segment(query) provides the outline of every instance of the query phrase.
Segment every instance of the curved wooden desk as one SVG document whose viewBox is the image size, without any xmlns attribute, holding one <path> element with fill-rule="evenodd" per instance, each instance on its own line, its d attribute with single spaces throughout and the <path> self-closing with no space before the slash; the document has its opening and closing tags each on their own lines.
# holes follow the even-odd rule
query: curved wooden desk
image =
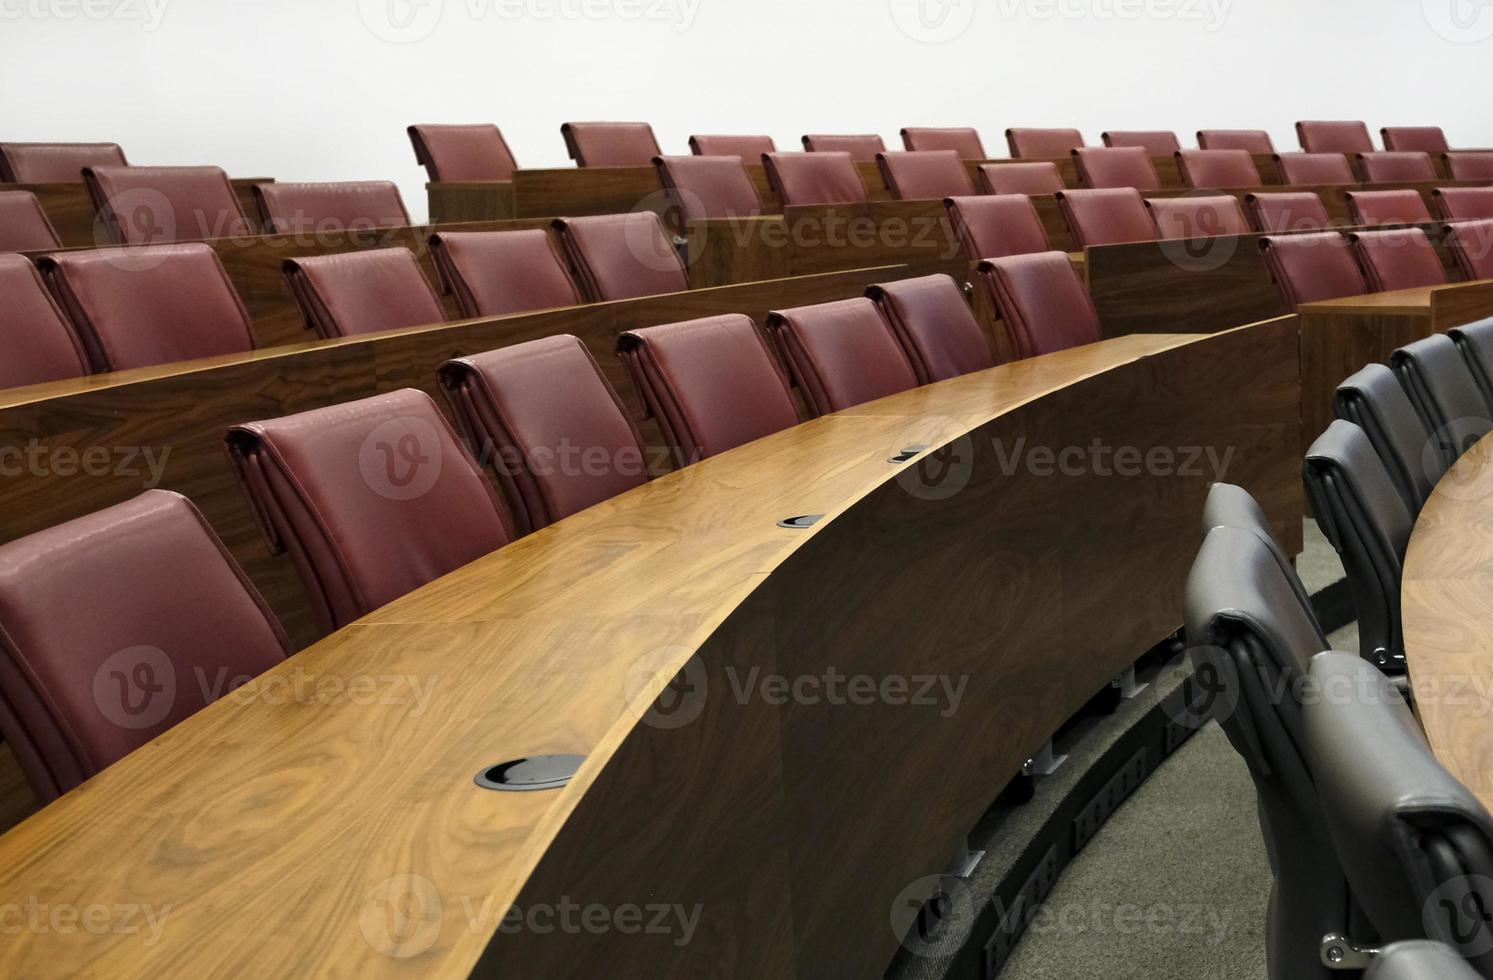
<svg viewBox="0 0 1493 980">
<path fill-rule="evenodd" d="M 47 910 L 103 906 L 103 923 L 140 929 L 23 929 L 0 942 L 0 975 L 146 977 L 803 977 L 880 975 L 896 948 L 892 908 L 921 877 L 939 872 L 1003 783 L 1086 699 L 1181 622 L 1182 583 L 1198 542 L 1198 517 L 1215 458 L 1259 497 L 1293 551 L 1300 543 L 1297 331 L 1291 316 L 1221 334 L 1123 337 L 932 385 L 816 420 L 683 469 L 516 542 L 348 626 L 189 720 L 0 837 L 0 902 Z M 497 794 L 473 784 L 478 770 L 517 756 L 580 753 L 588 760 L 563 790 Z M 783 529 L 780 518 L 824 514 L 811 529 Z M 784 698 L 775 679 L 823 681 Z M 911 463 L 888 460 L 909 444 L 929 447 Z"/>
<path fill-rule="evenodd" d="M 1482 439 L 1443 477 L 1422 510 L 1409 543 L 1403 572 L 1401 610 L 1406 656 L 1416 699 L 1416 709 L 1437 758 L 1489 808 L 1493 810 L 1493 435 Z"/>
</svg>

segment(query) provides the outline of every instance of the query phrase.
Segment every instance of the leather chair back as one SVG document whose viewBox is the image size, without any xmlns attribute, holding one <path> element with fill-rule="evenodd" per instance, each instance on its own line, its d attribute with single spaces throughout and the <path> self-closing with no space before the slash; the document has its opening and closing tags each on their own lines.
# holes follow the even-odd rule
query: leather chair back
<svg viewBox="0 0 1493 980">
<path fill-rule="evenodd" d="M 1066 189 L 1057 164 L 1050 161 L 1033 161 L 1028 163 L 994 164 L 982 164 L 977 167 L 978 192 L 982 194 L 1008 194 L 1047 195 Z"/>
<path fill-rule="evenodd" d="M 242 212 L 237 195 L 224 172 L 216 167 L 163 167 L 101 166 L 84 169 L 84 178 L 101 221 L 116 242 L 135 245 L 157 244 L 254 235 L 255 230 Z"/>
<path fill-rule="evenodd" d="M 1440 218 L 1447 221 L 1459 221 L 1493 219 L 1493 187 L 1443 187 L 1432 190 L 1432 199 L 1436 204 Z"/>
<path fill-rule="evenodd" d="M 878 166 L 888 187 L 898 200 L 921 200 L 974 195 L 973 185 L 963 163 L 954 150 L 928 150 L 877 154 Z"/>
<path fill-rule="evenodd" d="M 917 381 L 911 365 L 891 329 L 870 299 L 857 298 L 768 313 L 768 328 L 777 340 L 812 416 L 824 415 L 916 387 Z"/>
<path fill-rule="evenodd" d="M 866 189 L 854 160 L 848 152 L 819 150 L 811 153 L 767 153 L 762 158 L 769 183 L 782 206 L 859 203 L 867 200 Z"/>
<path fill-rule="evenodd" d="M 1099 341 L 1103 333 L 1092 302 L 1065 252 L 1052 251 L 1027 255 L 1015 255 L 981 261 L 978 271 L 1006 328 L 1012 348 L 1018 358 L 1026 358 Z"/>
<path fill-rule="evenodd" d="M 1266 266 L 1281 293 L 1286 306 L 1291 310 L 1303 303 L 1363 294 L 1370 290 L 1344 236 L 1335 231 L 1288 235 L 1265 235 L 1260 240 Z"/>
<path fill-rule="evenodd" d="M 0 293 L 6 300 L 0 307 L 0 335 L 5 338 L 4 356 L 0 358 L 0 388 L 10 388 L 82 376 L 89 373 L 87 354 L 80 339 L 46 288 L 36 267 L 22 255 L 0 254 Z"/>
<path fill-rule="evenodd" d="M 1086 146 L 1085 141 L 1080 131 L 1076 129 L 1050 128 L 1018 128 L 1008 128 L 1005 133 L 1011 157 L 1047 160 L 1067 159 L 1075 149 Z"/>
<path fill-rule="evenodd" d="M 1394 372 L 1384 364 L 1368 365 L 1343 381 L 1337 388 L 1334 399 L 1334 415 L 1358 426 L 1367 436 L 1380 458 L 1412 516 L 1417 514 L 1447 468 L 1446 458 L 1438 443 L 1431 440 L 1429 431 Z"/>
<path fill-rule="evenodd" d="M 642 122 L 569 122 L 562 125 L 561 131 L 570 157 L 580 167 L 647 167 L 661 151 L 650 125 Z"/>
<path fill-rule="evenodd" d="M 127 162 L 120 145 L 113 143 L 45 143 L 7 142 L 0 144 L 0 181 L 11 183 L 39 184 L 62 183 L 82 184 L 84 168 L 103 166 L 126 166 Z"/>
<path fill-rule="evenodd" d="M 795 425 L 799 417 L 783 371 L 750 318 L 738 313 L 626 331 L 619 337 L 619 354 L 644 405 L 656 420 L 680 467 Z"/>
<path fill-rule="evenodd" d="M 475 456 L 496 474 L 519 534 L 529 533 L 646 482 L 648 461 L 637 426 L 584 344 L 572 335 L 558 335 L 451 360 L 439 368 L 439 377 Z"/>
<path fill-rule="evenodd" d="M 1310 620 L 1325 649 L 1326 635 L 1316 615 L 1309 592 L 1297 574 L 1294 562 L 1279 542 L 1267 517 L 1253 496 L 1242 487 L 1219 482 L 1211 485 L 1204 503 L 1202 529 L 1204 538 L 1215 527 L 1232 527 L 1252 532 L 1266 546 L 1295 595 L 1300 612 Z"/>
<path fill-rule="evenodd" d="M 1441 448 L 1448 468 L 1472 445 L 1493 427 L 1493 413 L 1473 374 L 1467 359 L 1455 341 L 1447 334 L 1435 334 L 1395 350 L 1391 356 L 1391 367 L 1427 430 Z"/>
<path fill-rule="evenodd" d="M 1188 187 L 1218 189 L 1257 187 L 1263 183 L 1253 158 L 1249 152 L 1241 149 L 1225 150 L 1182 150 L 1175 154 L 1181 176 Z"/>
<path fill-rule="evenodd" d="M 900 134 L 906 151 L 954 151 L 960 160 L 984 160 L 988 158 L 977 131 L 972 128 L 928 128 L 911 127 L 902 129 Z"/>
<path fill-rule="evenodd" d="M 1313 192 L 1248 193 L 1245 200 L 1248 215 L 1255 231 L 1261 233 L 1280 233 L 1301 231 L 1324 230 L 1329 227 L 1331 220 L 1319 196 Z"/>
<path fill-rule="evenodd" d="M 229 452 L 272 553 L 289 552 L 307 588 L 321 630 L 329 633 L 415 589 L 510 542 L 512 533 L 494 490 L 429 396 L 415 389 L 406 389 L 270 420 L 233 426 L 226 435 Z"/>
<path fill-rule="evenodd" d="M 939 274 L 874 285 L 867 292 L 892 330 L 912 366 L 918 385 L 937 382 L 994 366 L 995 362 L 987 336 L 976 319 L 958 284 L 947 275 Z"/>
<path fill-rule="evenodd" d="M 288 259 L 283 264 L 283 275 L 308 327 L 323 339 L 351 336 L 445 322 L 447 317 L 436 293 L 424 276 L 412 251 L 399 246 Z"/>
<path fill-rule="evenodd" d="M 425 167 L 430 182 L 490 181 L 511 181 L 517 164 L 498 126 L 487 124 L 416 124 L 408 127 L 407 131 L 418 163 Z"/>
<path fill-rule="evenodd" d="M 1050 251 L 1051 247 L 1043 225 L 1034 205 L 1026 194 L 1005 194 L 947 198 L 944 204 L 968 259 L 972 262 L 1009 255 Z"/>
<path fill-rule="evenodd" d="M 1449 150 L 1447 139 L 1441 127 L 1429 126 L 1412 126 L 1410 127 L 1382 127 L 1380 131 L 1382 142 L 1386 151 L 1397 152 L 1420 152 L 1430 154 L 1442 154 Z"/>
<path fill-rule="evenodd" d="M 686 271 L 678 252 L 658 215 L 650 210 L 616 215 L 604 215 L 557 219 L 554 224 L 565 254 L 586 301 L 597 302 L 686 291 L 689 287 Z"/>
<path fill-rule="evenodd" d="M 1349 191 L 1345 193 L 1351 222 L 1357 226 L 1368 226 L 1429 223 L 1432 219 L 1423 199 L 1415 189 L 1374 190 Z"/>
<path fill-rule="evenodd" d="M 1382 292 L 1447 284 L 1446 268 L 1424 230 L 1416 227 L 1383 230 L 1353 232 L 1348 235 L 1350 246 L 1362 269 L 1370 292 Z"/>
<path fill-rule="evenodd" d="M 1259 130 L 1199 130 L 1197 134 L 1198 147 L 1203 150 L 1243 150 L 1253 155 L 1272 155 L 1276 152 L 1272 139 L 1267 131 Z"/>
<path fill-rule="evenodd" d="M 36 793 L 45 801 L 58 797 L 246 681 L 281 662 L 289 651 L 286 637 L 267 606 L 192 503 L 177 493 L 152 489 L 128 501 L 0 546 L 0 730 Z"/>
<path fill-rule="evenodd" d="M 440 232 L 430 237 L 430 250 L 442 280 L 456 298 L 463 317 L 499 316 L 535 310 L 566 307 L 581 304 L 581 296 L 549 233 L 541 229 L 479 232 Z"/>
<path fill-rule="evenodd" d="M 281 182 L 254 185 L 254 193 L 268 233 L 297 234 L 410 226 L 411 220 L 396 185 L 390 181 L 344 181 L 338 182 L 303 183 Z"/>
<path fill-rule="evenodd" d="M 1451 328 L 1447 332 L 1462 354 L 1473 377 L 1487 404 L 1493 407 L 1493 316 L 1473 323 Z"/>
<path fill-rule="evenodd" d="M 1367 183 L 1435 181 L 1437 177 L 1430 155 L 1423 152 L 1371 152 L 1357 154 L 1359 171 Z"/>
<path fill-rule="evenodd" d="M 1181 146 L 1175 133 L 1171 131 L 1106 131 L 1101 134 L 1102 144 L 1107 147 L 1140 147 L 1151 157 L 1162 157 L 1171 156 L 1181 150 Z"/>
<path fill-rule="evenodd" d="M 61 244 L 56 232 L 35 195 L 29 191 L 0 191 L 0 253 L 34 251 L 59 248 Z"/>
<path fill-rule="evenodd" d="M 755 185 L 743 165 L 745 158 L 734 155 L 696 155 L 692 156 L 661 156 L 654 161 L 662 184 L 675 208 L 675 233 L 685 235 L 689 221 L 714 218 L 721 219 L 761 215 L 761 202 Z"/>
<path fill-rule="evenodd" d="M 1301 148 L 1308 153 L 1331 153 L 1348 155 L 1373 151 L 1374 147 L 1366 124 L 1361 121 L 1298 121 L 1295 126 Z"/>
<path fill-rule="evenodd" d="M 741 158 L 743 162 L 757 162 L 763 153 L 776 152 L 775 142 L 771 136 L 759 135 L 691 135 L 688 140 L 691 154 L 697 156 L 736 156 Z"/>
<path fill-rule="evenodd" d="M 251 351 L 255 346 L 251 319 L 214 250 L 206 244 L 190 243 L 58 252 L 37 260 L 45 280 L 85 346 L 92 372 L 100 373 Z"/>
<path fill-rule="evenodd" d="M 1444 154 L 1443 158 L 1452 180 L 1493 180 L 1493 152 L 1484 151 L 1482 152 L 1456 152 Z"/>
<path fill-rule="evenodd" d="M 1140 192 L 1132 187 L 1070 190 L 1057 193 L 1056 199 L 1074 242 L 1080 248 L 1091 246 L 1156 240 L 1157 234 Z"/>
<path fill-rule="evenodd" d="M 1137 147 L 1109 148 L 1102 147 L 1086 147 L 1073 150 L 1077 171 L 1084 188 L 1132 188 L 1142 191 L 1161 190 L 1160 180 L 1151 158 L 1144 149 Z"/>
<path fill-rule="evenodd" d="M 1349 158 L 1341 153 L 1323 153 L 1289 152 L 1274 155 L 1282 184 L 1302 186 L 1338 185 L 1355 183 L 1356 179 L 1349 163 Z"/>
<path fill-rule="evenodd" d="M 1187 196 L 1172 198 L 1146 198 L 1145 203 L 1160 239 L 1189 239 L 1250 234 L 1250 228 L 1237 198 L 1230 195 L 1212 196 Z"/>
<path fill-rule="evenodd" d="M 881 136 L 872 134 L 854 135 L 828 134 L 811 134 L 802 136 L 802 144 L 806 152 L 848 152 L 856 163 L 873 163 L 877 154 L 887 149 Z"/>
</svg>

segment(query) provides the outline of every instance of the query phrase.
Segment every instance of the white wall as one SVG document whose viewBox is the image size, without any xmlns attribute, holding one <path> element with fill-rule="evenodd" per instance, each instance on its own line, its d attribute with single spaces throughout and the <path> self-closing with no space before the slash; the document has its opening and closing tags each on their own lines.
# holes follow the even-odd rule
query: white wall
<svg viewBox="0 0 1493 980">
<path fill-rule="evenodd" d="M 805 131 L 880 132 L 892 146 L 902 125 L 975 125 L 992 153 L 1004 154 L 1003 128 L 1012 125 L 1079 126 L 1093 143 L 1105 128 L 1172 128 L 1189 138 L 1200 127 L 1269 129 L 1280 146 L 1295 147 L 1291 124 L 1298 118 L 1364 118 L 1371 124 L 1441 124 L 1456 146 L 1492 146 L 1493 8 L 1489 0 L 0 0 L 0 138 L 18 140 L 115 140 L 137 164 L 217 163 L 236 176 L 318 179 L 397 179 L 414 214 L 425 214 L 423 179 L 403 131 L 409 122 L 497 122 L 523 166 L 567 166 L 558 125 L 568 119 L 639 119 L 651 122 L 666 152 L 684 152 L 691 132 L 770 133 L 786 149 Z"/>
</svg>

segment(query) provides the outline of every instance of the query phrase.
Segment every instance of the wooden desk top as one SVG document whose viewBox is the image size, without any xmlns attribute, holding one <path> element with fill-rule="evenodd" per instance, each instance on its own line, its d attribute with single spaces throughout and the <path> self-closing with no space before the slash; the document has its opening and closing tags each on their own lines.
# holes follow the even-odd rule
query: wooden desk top
<svg viewBox="0 0 1493 980">
<path fill-rule="evenodd" d="M 1415 317 L 1430 317 L 1440 303 L 1476 299 L 1481 302 L 1493 299 L 1493 280 L 1479 280 L 1344 297 L 1302 304 L 1297 312 L 1306 315 L 1319 314 L 1342 315 L 1381 315 Z M 1442 324 L 1442 329 L 1459 324 Z M 1493 313 L 1493 305 L 1489 305 L 1488 313 Z"/>
<path fill-rule="evenodd" d="M 1416 699 L 1416 709 L 1437 758 L 1493 810 L 1493 435 L 1473 446 L 1441 480 L 1423 508 L 1409 542 L 1402 578 L 1401 609 L 1406 656 Z"/>
</svg>

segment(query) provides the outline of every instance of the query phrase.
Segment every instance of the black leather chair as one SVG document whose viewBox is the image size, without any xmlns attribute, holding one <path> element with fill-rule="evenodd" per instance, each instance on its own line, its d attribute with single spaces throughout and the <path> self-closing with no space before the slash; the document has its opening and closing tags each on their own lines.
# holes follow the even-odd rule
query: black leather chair
<svg viewBox="0 0 1493 980">
<path fill-rule="evenodd" d="M 1302 752 L 1300 689 L 1311 657 L 1327 647 L 1327 641 L 1304 599 L 1305 592 L 1253 501 L 1240 487 L 1214 486 L 1204 515 L 1208 529 L 1188 579 L 1186 598 L 1187 635 L 1199 683 L 1212 697 L 1211 711 L 1248 767 L 1256 789 L 1259 818 L 1274 879 L 1267 919 L 1268 964 L 1271 980 L 1332 976 L 1321 964 L 1320 942 L 1328 933 L 1353 934 L 1356 921 L 1344 876 L 1330 847 L 1329 831 L 1320 814 L 1314 782 Z"/>
<path fill-rule="evenodd" d="M 1471 445 L 1493 428 L 1488 403 L 1479 389 L 1464 358 L 1451 338 L 1443 334 L 1437 334 L 1397 349 L 1391 357 L 1391 365 L 1426 427 L 1441 445 L 1448 467 Z"/>
<path fill-rule="evenodd" d="M 1293 589 L 1301 607 L 1311 619 L 1323 641 L 1321 649 L 1326 649 L 1325 633 L 1317 620 L 1308 591 L 1296 573 L 1294 564 L 1278 541 L 1263 510 L 1249 492 L 1242 487 L 1225 483 L 1215 483 L 1210 488 L 1204 505 L 1202 530 L 1205 537 L 1210 530 L 1220 526 L 1237 528 L 1253 532 L 1266 545 Z"/>
<path fill-rule="evenodd" d="M 1446 332 L 1462 354 L 1474 379 L 1488 406 L 1493 410 L 1493 317 L 1451 329 Z"/>
<path fill-rule="evenodd" d="M 1367 366 L 1349 377 L 1338 386 L 1334 400 L 1334 411 L 1337 418 L 1353 423 L 1363 430 L 1381 459 L 1412 516 L 1417 515 L 1435 485 L 1447 469 L 1444 455 L 1434 442 L 1403 387 L 1389 368 L 1378 363 Z"/>
<path fill-rule="evenodd" d="M 1399 599 L 1403 560 L 1414 520 L 1382 461 L 1362 429 L 1341 419 L 1333 421 L 1308 449 L 1302 474 L 1316 522 L 1342 559 L 1357 615 L 1362 656 L 1381 667 L 1400 674 L 1405 669 Z"/>
<path fill-rule="evenodd" d="M 1442 944 L 1426 941 L 1409 941 L 1395 944 L 1383 950 L 1365 975 L 1365 980 L 1479 980 L 1479 974 L 1450 948 Z"/>
<path fill-rule="evenodd" d="M 1323 814 L 1332 830 L 1333 844 L 1356 900 L 1384 942 L 1429 938 L 1449 945 L 1486 976 L 1493 973 L 1493 925 L 1486 910 L 1493 909 L 1493 820 L 1475 796 L 1437 761 L 1403 699 L 1388 678 L 1361 658 L 1334 651 L 1316 655 L 1309 668 L 1310 685 L 1303 706 L 1306 755 L 1317 783 Z"/>
</svg>

